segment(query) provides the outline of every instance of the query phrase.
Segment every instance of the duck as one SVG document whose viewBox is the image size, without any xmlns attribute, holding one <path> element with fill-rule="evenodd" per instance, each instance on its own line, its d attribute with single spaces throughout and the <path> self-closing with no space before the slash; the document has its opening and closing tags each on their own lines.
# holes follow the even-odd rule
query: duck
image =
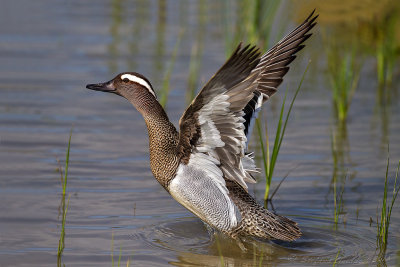
<svg viewBox="0 0 400 267">
<path fill-rule="evenodd" d="M 296 53 L 305 47 L 304 42 L 313 34 L 309 32 L 316 24 L 317 15 L 314 10 L 304 21 L 264 54 L 256 46 L 239 44 L 227 61 L 203 87 L 184 112 L 179 121 L 179 132 L 175 127 L 158 101 L 154 88 L 146 77 L 136 72 L 126 72 L 116 75 L 113 79 L 106 82 L 86 85 L 87 89 L 115 94 L 127 99 L 143 117 L 148 130 L 149 142 L 150 168 L 155 178 L 166 191 L 178 202 L 212 228 L 234 239 L 250 237 L 271 240 L 293 241 L 299 238 L 302 233 L 297 223 L 290 219 L 275 213 L 263 207 L 249 194 L 248 183 L 255 183 L 254 174 L 261 172 L 256 166 L 253 157 L 247 146 L 253 124 L 261 107 L 277 90 L 289 68 L 289 64 L 296 58 Z"/>
</svg>

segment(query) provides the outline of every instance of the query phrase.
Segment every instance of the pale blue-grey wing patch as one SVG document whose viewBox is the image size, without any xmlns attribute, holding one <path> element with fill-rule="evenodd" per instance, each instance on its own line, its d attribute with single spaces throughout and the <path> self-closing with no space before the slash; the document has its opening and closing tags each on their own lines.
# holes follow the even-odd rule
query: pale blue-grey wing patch
<svg viewBox="0 0 400 267">
<path fill-rule="evenodd" d="M 190 159 L 188 164 L 181 164 L 178 168 L 177 175 L 172 181 L 169 186 L 169 191 L 174 198 L 181 204 L 207 223 L 221 231 L 227 231 L 231 230 L 239 225 L 241 218 L 240 212 L 229 197 L 222 171 L 218 167 L 219 162 L 214 158 L 203 153 L 198 152 L 191 155 Z"/>
<path fill-rule="evenodd" d="M 221 135 L 219 130 L 217 129 L 216 124 L 220 123 L 222 120 L 226 120 L 225 116 L 229 113 L 229 102 L 225 101 L 230 97 L 222 94 L 215 97 L 208 103 L 202 107 L 198 114 L 198 123 L 200 127 L 201 132 L 200 137 L 196 145 L 197 151 L 202 152 L 209 152 L 218 147 L 222 147 L 226 144 L 221 140 Z"/>
<path fill-rule="evenodd" d="M 255 182 L 251 175 L 244 169 L 241 163 L 241 159 L 244 155 L 244 149 L 247 139 L 244 133 L 244 124 L 245 119 L 243 117 L 244 113 L 241 108 L 234 108 L 236 101 L 242 101 L 243 97 L 237 97 L 238 94 L 243 94 L 243 90 L 233 90 L 228 93 L 231 95 L 221 94 L 216 96 L 199 110 L 197 120 L 201 133 L 200 137 L 192 151 L 208 153 L 217 159 L 220 163 L 219 167 L 223 172 L 225 178 L 236 181 L 245 188 L 247 188 L 246 182 Z M 237 155 L 241 155 L 239 158 Z"/>
</svg>

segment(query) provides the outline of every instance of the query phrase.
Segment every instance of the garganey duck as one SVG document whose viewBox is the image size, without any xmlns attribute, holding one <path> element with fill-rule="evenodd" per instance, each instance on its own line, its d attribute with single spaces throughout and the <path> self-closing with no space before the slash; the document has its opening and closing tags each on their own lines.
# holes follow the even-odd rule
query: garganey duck
<svg viewBox="0 0 400 267">
<path fill-rule="evenodd" d="M 308 18 L 262 56 L 257 47 L 248 45 L 244 47 L 240 44 L 222 67 L 207 83 L 188 107 L 180 119 L 178 132 L 157 100 L 155 92 L 149 80 L 142 75 L 134 72 L 121 73 L 108 82 L 86 85 L 89 89 L 117 94 L 127 99 L 142 115 L 146 123 L 149 136 L 150 166 L 153 174 L 159 183 L 171 194 L 173 198 L 205 222 L 214 228 L 234 238 L 245 236 L 292 241 L 301 236 L 301 231 L 294 221 L 271 212 L 258 204 L 248 192 L 247 182 L 252 183 L 256 182 L 251 174 L 258 172 L 251 155 L 247 150 L 247 142 L 256 115 L 263 103 L 275 93 L 289 69 L 288 65 L 296 58 L 295 54 L 304 47 L 303 42 L 312 35 L 308 32 L 314 27 L 317 16 L 313 11 Z"/>
</svg>

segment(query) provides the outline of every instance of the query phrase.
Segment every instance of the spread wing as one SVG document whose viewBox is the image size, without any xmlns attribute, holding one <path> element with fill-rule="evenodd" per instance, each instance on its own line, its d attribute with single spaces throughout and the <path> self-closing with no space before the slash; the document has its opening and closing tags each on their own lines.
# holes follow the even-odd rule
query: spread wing
<svg viewBox="0 0 400 267">
<path fill-rule="evenodd" d="M 316 17 L 313 12 L 305 21 L 264 54 L 262 56 L 256 47 L 247 45 L 243 49 L 241 43 L 220 70 L 215 74 L 199 93 L 186 110 L 180 120 L 180 133 L 178 146 L 182 164 L 188 164 L 191 153 L 205 153 L 215 158 L 226 179 L 233 180 L 239 183 L 243 188 L 247 189 L 246 182 L 255 182 L 250 173 L 257 171 L 251 158 L 245 154 L 247 137 L 257 111 L 266 100 L 277 91 L 277 87 L 282 83 L 283 77 L 289 70 L 288 66 L 295 58 L 295 54 L 304 47 L 303 42 L 310 37 L 309 31 L 314 27 Z"/>
</svg>

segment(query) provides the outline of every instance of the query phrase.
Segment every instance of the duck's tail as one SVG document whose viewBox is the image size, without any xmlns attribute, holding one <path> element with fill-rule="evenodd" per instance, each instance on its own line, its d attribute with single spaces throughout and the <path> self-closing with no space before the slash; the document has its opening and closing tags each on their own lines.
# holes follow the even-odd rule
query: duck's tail
<svg viewBox="0 0 400 267">
<path fill-rule="evenodd" d="M 257 203 L 252 196 L 247 193 L 244 189 L 234 182 L 227 181 L 227 187 L 229 191 L 229 195 L 233 202 L 239 209 L 242 217 L 239 226 L 230 234 L 234 237 L 240 235 L 245 235 L 268 239 L 276 239 L 286 241 L 293 241 L 301 236 L 301 232 L 296 222 L 293 221 L 287 218 L 273 213 L 264 208 Z"/>
</svg>

